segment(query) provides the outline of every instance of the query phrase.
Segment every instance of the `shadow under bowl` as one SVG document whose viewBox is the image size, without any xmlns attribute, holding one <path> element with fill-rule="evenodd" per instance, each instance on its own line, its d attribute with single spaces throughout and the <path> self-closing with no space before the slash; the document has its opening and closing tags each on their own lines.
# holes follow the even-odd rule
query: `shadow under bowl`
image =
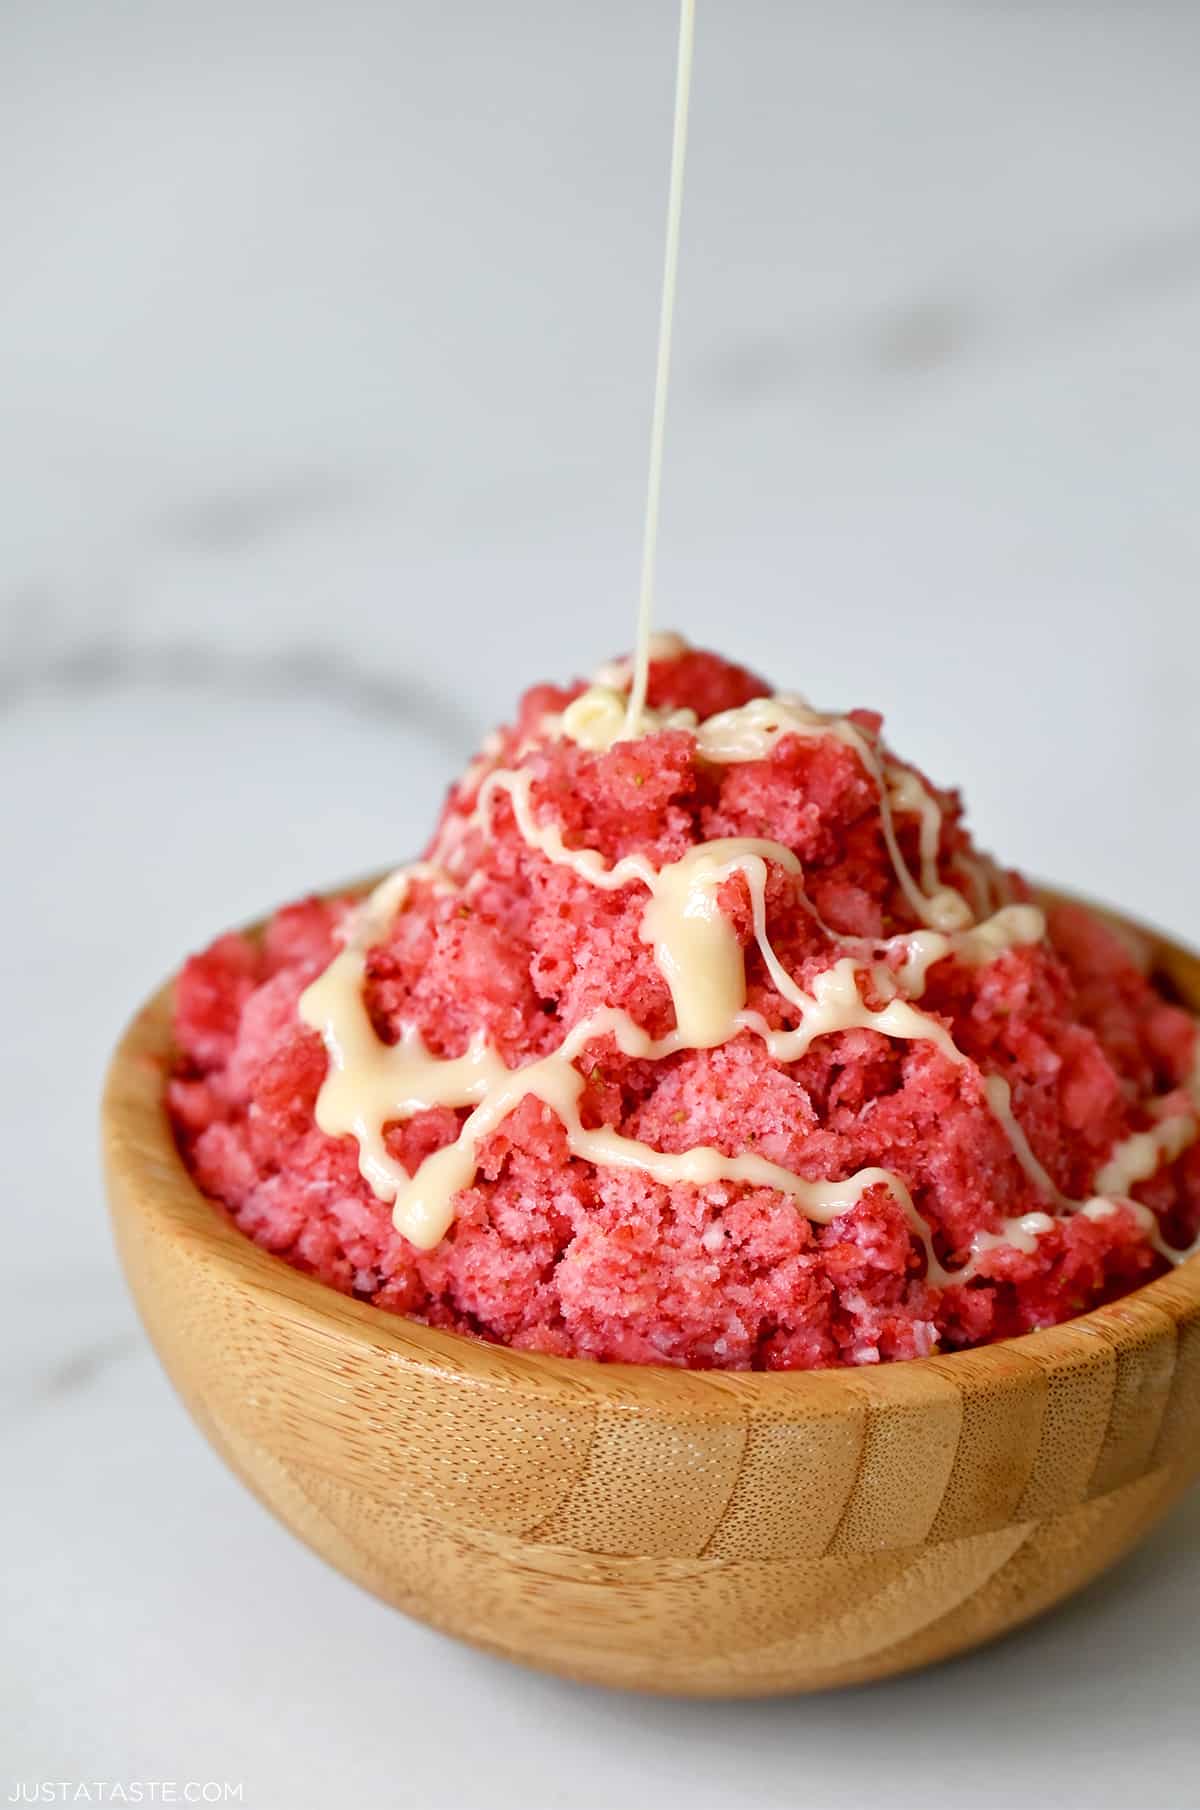
<svg viewBox="0 0 1200 1810">
<path fill-rule="evenodd" d="M 1200 1469 L 1200 1257 L 1114 1303 L 1053 1329 L 988 1347 L 874 1368 L 785 1374 L 685 1372 L 528 1355 L 428 1328 L 341 1295 L 253 1245 L 193 1184 L 179 1157 L 163 1106 L 172 1013 L 170 986 L 139 1011 L 112 1058 L 103 1107 L 104 1158 L 117 1247 L 145 1327 L 172 1381 L 208 1439 L 269 1509 L 330 1564 L 402 1611 L 479 1647 L 555 1673 L 606 1685 L 697 1696 L 745 1696 L 821 1689 L 895 1675 L 969 1649 L 1040 1613 L 1097 1575 L 1158 1520 Z M 1176 995 L 1200 1011 L 1200 958 L 1142 931 Z"/>
</svg>

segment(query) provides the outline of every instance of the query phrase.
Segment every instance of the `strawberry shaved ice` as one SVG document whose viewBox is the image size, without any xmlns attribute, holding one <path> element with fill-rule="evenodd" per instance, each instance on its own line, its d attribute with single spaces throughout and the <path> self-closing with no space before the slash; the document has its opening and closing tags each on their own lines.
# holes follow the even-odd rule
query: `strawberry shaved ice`
<svg viewBox="0 0 1200 1810">
<path fill-rule="evenodd" d="M 435 1067 L 484 1044 L 510 1072 L 551 1057 L 572 1031 L 610 1010 L 667 1052 L 632 1053 L 603 1024 L 577 1054 L 579 1132 L 549 1100 L 529 1091 L 480 1139 L 445 1236 L 421 1249 L 394 1224 L 393 1205 L 361 1172 L 359 1143 L 318 1124 L 331 1052 L 299 1004 L 354 932 L 356 900 L 311 898 L 278 911 L 260 936 L 227 934 L 185 964 L 175 989 L 175 1058 L 166 1097 L 178 1144 L 195 1183 L 255 1242 L 330 1286 L 431 1325 L 534 1352 L 614 1361 L 739 1369 L 800 1369 L 924 1356 L 1054 1325 L 1161 1273 L 1200 1230 L 1195 1021 L 1161 990 L 1132 939 L 1076 904 L 1048 907 L 1045 932 L 987 942 L 974 925 L 1008 924 L 1033 893 L 974 849 L 955 793 L 939 790 L 887 751 L 876 714 L 855 710 L 828 732 L 778 732 L 746 758 L 711 758 L 695 726 L 769 695 L 754 675 L 712 654 L 687 649 L 650 665 L 648 732 L 594 747 L 563 732 L 564 714 L 586 688 L 537 687 L 451 792 L 426 857 L 363 952 L 362 997 L 375 1037 L 387 1047 L 417 1035 Z M 794 856 L 765 859 L 763 946 L 747 872 L 727 872 L 713 895 L 744 960 L 744 1008 L 731 1033 L 707 1048 L 670 1047 L 678 1021 L 669 976 L 645 932 L 646 884 L 600 885 L 521 827 L 520 797 L 536 826 L 608 870 L 631 857 L 664 871 L 704 843 L 749 837 Z M 705 1149 L 716 1165 L 751 1156 L 807 1185 L 882 1173 L 823 1223 L 798 1196 L 757 1179 L 685 1180 L 579 1152 L 598 1129 L 670 1156 Z M 409 1105 L 382 1128 L 388 1158 L 410 1176 L 462 1137 L 470 1103 Z M 795 1057 L 771 1035 L 794 1032 L 838 963 L 853 963 L 850 999 L 858 1017 L 903 1025 L 895 1001 L 930 1029 L 822 1028 Z M 967 926 L 938 937 L 913 906 L 915 882 L 931 872 Z M 525 793 L 486 783 L 492 774 L 518 775 Z"/>
</svg>

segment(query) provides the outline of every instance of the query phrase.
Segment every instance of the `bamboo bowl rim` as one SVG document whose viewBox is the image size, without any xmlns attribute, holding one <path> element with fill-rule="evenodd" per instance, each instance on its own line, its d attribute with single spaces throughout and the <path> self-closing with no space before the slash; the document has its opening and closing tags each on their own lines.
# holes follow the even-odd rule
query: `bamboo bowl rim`
<svg viewBox="0 0 1200 1810">
<path fill-rule="evenodd" d="M 224 1284 L 258 1299 L 319 1334 L 359 1347 L 367 1357 L 482 1390 L 515 1390 L 575 1408 L 598 1396 L 610 1407 L 719 1422 L 744 1421 L 746 1414 L 827 1413 L 901 1401 L 910 1408 L 941 1400 L 949 1379 L 979 1390 L 1011 1383 L 1030 1369 L 1093 1362 L 1129 1337 L 1134 1324 L 1168 1318 L 1176 1324 L 1200 1309 L 1200 1254 L 1105 1305 L 1052 1327 L 962 1350 L 872 1365 L 798 1371 L 702 1370 L 611 1362 L 522 1351 L 432 1327 L 344 1294 L 262 1248 L 234 1224 L 217 1200 L 202 1193 L 185 1168 L 166 1113 L 165 1090 L 171 1040 L 172 978 L 145 1002 L 127 1026 L 110 1060 L 101 1110 L 102 1150 L 107 1173 L 162 1231 L 189 1247 L 188 1258 L 218 1274 Z M 1200 1012 L 1200 958 L 1165 936 L 1099 906 L 1090 909 L 1149 940 L 1152 970 L 1168 980 L 1191 1010 Z"/>
</svg>

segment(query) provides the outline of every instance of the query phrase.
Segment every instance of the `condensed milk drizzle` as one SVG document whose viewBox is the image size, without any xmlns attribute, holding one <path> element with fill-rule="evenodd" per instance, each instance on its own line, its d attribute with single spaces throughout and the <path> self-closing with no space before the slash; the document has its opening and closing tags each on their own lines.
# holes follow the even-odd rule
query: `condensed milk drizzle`
<svg viewBox="0 0 1200 1810">
<path fill-rule="evenodd" d="M 783 737 L 831 737 L 852 750 L 876 792 L 882 835 L 897 884 L 920 928 L 877 942 L 838 935 L 822 923 L 804 892 L 801 863 L 789 848 L 765 839 L 721 837 L 660 868 L 638 855 L 607 864 L 597 849 L 567 847 L 560 824 L 539 818 L 528 767 L 498 768 L 499 743 L 490 740 L 464 777 L 460 794 L 479 786 L 470 817 L 449 816 L 432 861 L 401 869 L 382 883 L 352 918 L 341 950 L 299 999 L 299 1016 L 323 1037 L 329 1066 L 315 1106 L 318 1126 L 330 1136 L 355 1138 L 362 1175 L 379 1198 L 392 1202 L 395 1227 L 420 1249 L 436 1246 L 453 1223 L 456 1196 L 475 1181 L 481 1145 L 525 1098 L 536 1097 L 561 1123 L 571 1155 L 600 1167 L 632 1168 L 661 1183 L 731 1184 L 775 1190 L 815 1223 L 829 1223 L 878 1185 L 889 1189 L 925 1254 L 927 1278 L 936 1285 L 969 1280 L 986 1253 L 1002 1246 L 1030 1252 L 1064 1212 L 1102 1219 L 1122 1209 L 1134 1211 L 1161 1253 L 1175 1262 L 1188 1255 L 1166 1248 L 1150 1210 L 1128 1199 L 1128 1190 L 1177 1157 L 1200 1133 L 1200 1070 L 1149 1130 L 1137 1132 L 1110 1153 L 1091 1201 L 1066 1200 L 1038 1161 L 1016 1117 L 1004 1078 L 980 1074 L 941 1021 L 917 1007 L 933 965 L 950 958 L 977 966 L 1045 936 L 1044 917 L 1034 905 L 1015 903 L 984 859 L 959 863 L 975 907 L 939 873 L 942 806 L 916 773 L 887 758 L 866 728 L 847 717 L 820 713 L 793 695 L 762 698 L 699 722 L 691 710 L 658 711 L 646 706 L 650 663 L 680 658 L 688 650 L 679 636 L 650 634 L 694 29 L 695 0 L 682 0 L 669 201 L 636 648 L 634 659 L 610 664 L 559 716 L 545 719 L 534 741 L 563 736 L 594 752 L 670 728 L 691 733 L 699 761 L 718 764 L 765 759 Z M 730 1156 L 708 1145 L 663 1152 L 608 1127 L 586 1128 L 579 1109 L 586 1082 L 579 1063 L 592 1046 L 610 1040 L 627 1057 L 653 1062 L 753 1035 L 781 1064 L 798 1060 L 821 1038 L 858 1028 L 903 1041 L 927 1041 L 968 1076 L 1007 1138 L 1013 1156 L 1048 1209 L 1028 1212 L 975 1237 L 965 1266 L 948 1272 L 901 1176 L 877 1166 L 836 1181 L 812 1181 L 751 1151 Z M 654 1040 L 623 1010 L 604 1006 L 570 1028 L 552 1053 L 511 1070 L 481 1029 L 457 1058 L 437 1058 L 412 1025 L 390 1046 L 377 1037 L 365 1003 L 366 959 L 419 882 L 454 894 L 471 883 L 454 872 L 466 836 L 490 837 L 493 806 L 504 795 L 525 846 L 600 890 L 644 889 L 640 932 L 671 995 L 676 1026 Z M 784 969 L 767 934 L 766 887 L 772 866 L 792 876 L 799 905 L 825 931 L 836 957 L 806 990 Z M 748 1007 L 744 950 L 720 903 L 721 887 L 739 874 L 750 896 L 754 938 L 770 983 L 796 1023 L 780 1030 Z M 438 1106 L 466 1112 L 457 1137 L 409 1171 L 387 1150 L 386 1127 Z M 896 816 L 917 820 L 918 872 L 909 868 L 896 832 Z"/>
<path fill-rule="evenodd" d="M 506 797 L 518 832 L 528 847 L 603 891 L 639 886 L 647 893 L 640 929 L 671 994 L 677 1023 L 667 1036 L 653 1040 L 622 1010 L 605 1007 L 574 1026 L 552 1054 L 512 1070 L 480 1033 L 459 1058 L 435 1058 L 412 1027 L 392 1046 L 377 1038 L 364 1003 L 365 952 L 386 930 L 416 881 L 456 892 L 452 847 L 385 880 L 354 917 L 343 950 L 300 999 L 300 1015 L 323 1036 L 330 1064 L 317 1104 L 317 1122 L 328 1135 L 355 1137 L 362 1173 L 377 1195 L 394 1203 L 395 1226 L 422 1249 L 436 1245 L 453 1221 L 455 1196 L 474 1182 L 480 1144 L 526 1096 L 537 1097 L 561 1122 L 572 1155 L 601 1166 L 636 1168 L 659 1182 L 736 1183 L 778 1190 L 815 1223 L 827 1223 L 876 1185 L 889 1188 L 924 1249 L 930 1281 L 966 1280 L 985 1253 L 1004 1243 L 1025 1250 L 1055 1223 L 1050 1211 L 1028 1213 L 976 1238 L 967 1267 L 949 1273 L 940 1263 L 902 1177 L 874 1166 L 838 1182 L 810 1182 L 752 1152 L 731 1156 L 707 1146 L 665 1153 L 607 1127 L 586 1128 L 579 1113 L 585 1079 L 577 1064 L 590 1046 L 610 1038 L 623 1054 L 650 1062 L 754 1034 L 780 1063 L 798 1060 L 818 1038 L 861 1027 L 898 1040 L 927 1040 L 954 1064 L 973 1074 L 1018 1163 L 1050 1209 L 1101 1218 L 1137 1183 L 1180 1154 L 1200 1128 L 1196 1111 L 1176 1111 L 1114 1150 L 1096 1182 L 1102 1195 L 1090 1202 L 1070 1202 L 1055 1188 L 1016 1120 L 1003 1077 L 979 1075 L 942 1022 L 917 1007 L 931 966 L 950 957 L 976 965 L 1044 937 L 1044 917 L 1036 905 L 1007 905 L 978 923 L 923 853 L 919 889 L 923 927 L 876 943 L 826 932 L 842 952 L 806 991 L 788 974 L 769 941 L 765 896 L 772 865 L 792 875 L 804 902 L 802 864 L 786 846 L 764 839 L 724 838 L 701 844 L 659 869 L 639 854 L 608 864 L 597 849 L 567 847 L 560 824 L 538 819 L 529 768 L 491 768 L 480 784 L 469 826 L 486 837 L 497 798 Z M 884 798 L 925 825 L 928 795 L 915 775 L 898 783 L 857 725 L 819 715 L 791 699 L 770 699 L 697 723 L 690 713 L 649 714 L 644 734 L 671 722 L 695 735 L 698 757 L 716 761 L 761 759 L 785 733 L 832 734 L 853 747 Z M 719 903 L 720 887 L 739 873 L 749 892 L 755 941 L 771 984 L 799 1022 L 783 1031 L 746 1006 L 745 952 Z M 410 1173 L 386 1151 L 384 1127 L 435 1105 L 470 1110 L 457 1138 Z M 613 712 L 595 685 L 542 731 L 602 747 L 611 745 Z M 869 1006 L 861 987 L 869 981 L 885 1003 Z M 663 646 L 661 657 L 680 657 L 678 639 Z M 602 676 L 628 683 L 625 673 L 611 670 Z"/>
<path fill-rule="evenodd" d="M 635 737 L 641 728 L 641 714 L 646 698 L 665 433 L 680 238 L 695 25 L 695 0 L 681 0 L 666 236 L 655 381 L 635 656 L 625 724 L 628 734 Z"/>
</svg>

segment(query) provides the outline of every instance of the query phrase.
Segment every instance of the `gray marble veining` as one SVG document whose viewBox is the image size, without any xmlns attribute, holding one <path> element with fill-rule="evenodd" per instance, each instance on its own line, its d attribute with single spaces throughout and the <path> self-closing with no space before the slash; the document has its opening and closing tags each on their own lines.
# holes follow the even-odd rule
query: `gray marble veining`
<svg viewBox="0 0 1200 1810">
<path fill-rule="evenodd" d="M 146 644 L 137 637 L 81 632 L 59 651 L 40 653 L 32 647 L 6 661 L 0 672 L 0 707 L 17 703 L 23 695 L 45 692 L 73 697 L 149 689 L 167 693 L 179 690 L 206 692 L 214 696 L 281 696 L 301 700 L 312 696 L 354 712 L 400 721 L 426 735 L 432 744 L 455 755 L 469 744 L 476 727 L 451 690 L 439 693 L 419 675 L 407 675 L 355 663 L 332 639 L 327 645 L 300 641 L 271 652 L 230 648 L 202 637 Z"/>
</svg>

